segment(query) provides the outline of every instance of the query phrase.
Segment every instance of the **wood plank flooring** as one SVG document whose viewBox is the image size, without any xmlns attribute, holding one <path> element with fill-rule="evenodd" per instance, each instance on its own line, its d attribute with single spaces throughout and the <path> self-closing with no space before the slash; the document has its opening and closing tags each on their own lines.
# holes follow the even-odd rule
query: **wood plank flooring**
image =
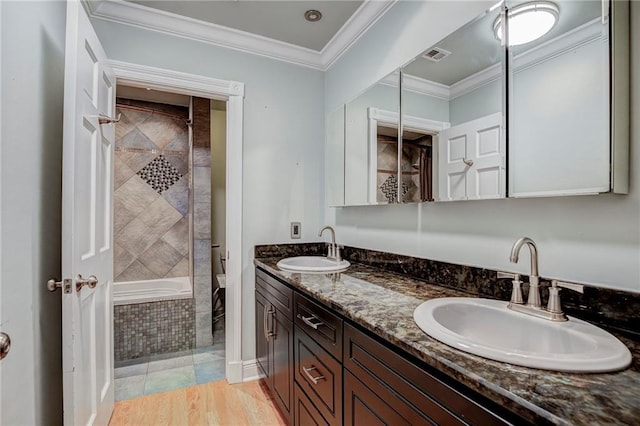
<svg viewBox="0 0 640 426">
<path fill-rule="evenodd" d="M 286 425 L 270 396 L 258 381 L 230 385 L 224 380 L 204 384 L 162 393 L 116 402 L 109 426 L 152 426 L 169 425 L 173 426 L 226 425 Z"/>
</svg>

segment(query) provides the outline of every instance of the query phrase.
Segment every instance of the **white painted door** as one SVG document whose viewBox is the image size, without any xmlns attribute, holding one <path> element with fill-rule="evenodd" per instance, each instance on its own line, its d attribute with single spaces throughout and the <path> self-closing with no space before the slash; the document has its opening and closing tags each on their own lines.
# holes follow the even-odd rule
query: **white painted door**
<svg viewBox="0 0 640 426">
<path fill-rule="evenodd" d="M 112 221 L 112 187 L 115 124 L 99 124 L 98 114 L 112 116 L 115 112 L 115 76 L 106 65 L 106 56 L 80 2 L 71 0 L 67 4 L 67 19 L 64 102 L 62 263 L 63 278 L 73 278 L 72 292 L 67 294 L 62 293 L 63 325 L 63 380 L 64 424 L 69 425 L 108 424 L 114 403 L 112 309 L 113 254 L 111 225 Z M 79 274 L 86 278 L 94 274 L 98 281 L 97 286 L 77 288 Z"/>
<path fill-rule="evenodd" d="M 502 113 L 496 113 L 461 124 L 442 131 L 438 135 L 438 199 L 443 201 L 502 198 L 505 196 L 505 144 L 503 136 Z"/>
</svg>

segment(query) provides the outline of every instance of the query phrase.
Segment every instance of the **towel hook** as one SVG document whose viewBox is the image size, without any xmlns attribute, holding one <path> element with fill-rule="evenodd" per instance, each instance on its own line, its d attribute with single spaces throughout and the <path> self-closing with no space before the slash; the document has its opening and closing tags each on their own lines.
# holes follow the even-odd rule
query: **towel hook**
<svg viewBox="0 0 640 426">
<path fill-rule="evenodd" d="M 116 123 L 120 121 L 121 117 L 121 113 L 119 113 L 117 117 L 118 118 L 113 118 L 106 115 L 100 114 L 98 116 L 98 121 L 100 125 L 107 124 Z"/>
<path fill-rule="evenodd" d="M 465 165 L 470 167 L 473 166 L 474 163 L 473 160 L 466 160 L 468 159 L 464 158 L 464 156 L 462 160 Z"/>
</svg>

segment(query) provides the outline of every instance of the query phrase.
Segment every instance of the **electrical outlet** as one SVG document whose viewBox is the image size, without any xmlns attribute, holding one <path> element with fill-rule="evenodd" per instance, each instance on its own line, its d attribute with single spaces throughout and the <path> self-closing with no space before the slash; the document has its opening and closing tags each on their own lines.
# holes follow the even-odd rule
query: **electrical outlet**
<svg viewBox="0 0 640 426">
<path fill-rule="evenodd" d="M 301 223 L 299 222 L 291 222 L 291 239 L 300 239 L 301 237 Z"/>
</svg>

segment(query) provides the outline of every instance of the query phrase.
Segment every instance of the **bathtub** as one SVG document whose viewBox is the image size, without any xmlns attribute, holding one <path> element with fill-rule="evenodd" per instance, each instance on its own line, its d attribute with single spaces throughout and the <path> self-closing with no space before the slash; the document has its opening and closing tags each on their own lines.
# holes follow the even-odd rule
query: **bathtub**
<svg viewBox="0 0 640 426">
<path fill-rule="evenodd" d="M 191 283 L 189 277 L 179 277 L 175 278 L 165 278 L 152 280 L 120 282 L 115 282 L 113 286 L 113 295 L 114 305 L 121 305 L 154 302 L 166 300 L 170 300 L 191 298 L 193 295 Z"/>
</svg>

